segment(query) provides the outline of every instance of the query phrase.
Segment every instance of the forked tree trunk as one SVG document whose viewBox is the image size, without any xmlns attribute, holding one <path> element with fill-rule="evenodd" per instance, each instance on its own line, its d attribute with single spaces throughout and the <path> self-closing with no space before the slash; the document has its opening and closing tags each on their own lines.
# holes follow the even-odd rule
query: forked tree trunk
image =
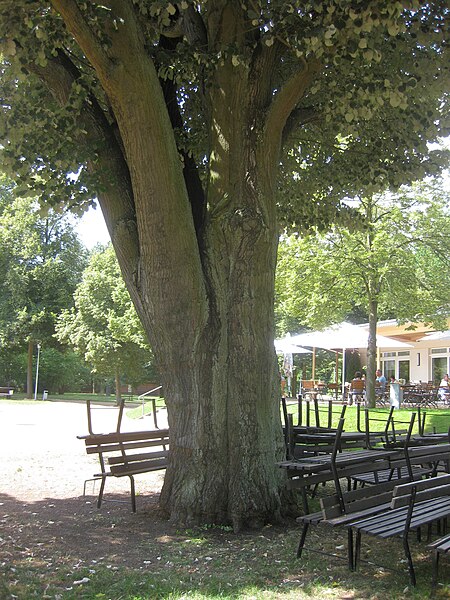
<svg viewBox="0 0 450 600">
<path fill-rule="evenodd" d="M 234 212 L 239 204 L 246 211 L 252 203 L 248 198 L 237 197 L 234 209 L 224 211 L 210 227 L 221 230 L 221 235 L 207 238 L 205 263 L 211 309 L 197 347 L 191 349 L 181 363 L 167 367 L 163 383 L 167 398 L 171 436 L 171 464 L 166 475 L 161 502 L 175 522 L 233 522 L 235 528 L 276 518 L 280 509 L 279 494 L 282 474 L 275 464 L 276 458 L 282 458 L 282 442 L 279 405 L 275 376 L 275 358 L 273 348 L 273 282 L 276 241 L 275 230 L 256 219 L 252 228 L 245 230 Z M 175 338 L 183 333 L 172 331 Z"/>
<path fill-rule="evenodd" d="M 208 74 L 205 91 L 205 117 L 209 139 L 207 174 L 204 191 L 206 211 L 198 210 L 189 182 L 175 141 L 173 115 L 169 114 L 156 70 L 145 45 L 133 2 L 116 0 L 106 2 L 116 19 L 106 22 L 109 44 L 101 45 L 75 2 L 52 1 L 99 78 L 117 123 L 117 133 L 98 114 L 103 110 L 92 101 L 84 108 L 85 130 L 103 141 L 94 145 L 98 154 L 92 168 L 103 178 L 99 199 L 124 278 L 148 337 L 159 367 L 168 408 L 171 454 L 160 502 L 175 523 L 232 522 L 236 528 L 278 518 L 283 475 L 275 462 L 284 455 L 274 349 L 273 291 L 278 230 L 274 197 L 276 175 L 283 128 L 320 65 L 299 63 L 299 68 L 274 97 L 272 76 L 280 57 L 275 46 L 251 43 L 252 53 L 247 51 L 250 33 L 244 6 L 236 2 L 215 2 L 208 13 L 208 52 L 222 58 Z M 51 71 L 41 68 L 39 74 L 62 102 L 69 96 L 73 73 L 60 60 Z M 237 65 L 228 51 L 236 43 L 249 62 Z"/>
</svg>

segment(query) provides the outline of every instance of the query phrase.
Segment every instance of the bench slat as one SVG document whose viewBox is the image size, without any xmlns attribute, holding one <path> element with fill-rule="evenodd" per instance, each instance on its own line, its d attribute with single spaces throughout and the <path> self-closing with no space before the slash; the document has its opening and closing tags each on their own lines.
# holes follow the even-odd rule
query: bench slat
<svg viewBox="0 0 450 600">
<path fill-rule="evenodd" d="M 450 474 L 448 475 L 442 475 L 435 477 L 427 479 L 422 480 L 417 482 L 411 482 L 400 484 L 396 486 L 393 493 L 393 497 L 400 496 L 406 494 L 411 494 L 413 488 L 414 486 L 417 492 L 428 489 L 441 486 L 450 484 Z"/>
<path fill-rule="evenodd" d="M 442 537 L 429 544 L 428 547 L 439 550 L 439 552 L 446 553 L 450 551 L 450 534 L 447 535 Z"/>
<path fill-rule="evenodd" d="M 142 474 L 146 472 L 165 469 L 167 466 L 167 459 L 163 458 L 158 459 L 154 459 L 132 464 L 114 465 L 111 466 L 111 475 L 118 477 L 126 475 Z"/>
<path fill-rule="evenodd" d="M 99 444 L 86 448 L 87 454 L 94 454 L 126 451 L 131 449 L 135 449 L 147 447 L 153 447 L 168 446 L 169 442 L 167 438 L 162 439 L 152 440 L 135 441 L 122 443 L 121 442 L 113 444 Z"/>
<path fill-rule="evenodd" d="M 134 454 L 129 454 L 118 456 L 108 458 L 108 463 L 111 465 L 124 464 L 141 461 L 152 458 L 168 458 L 168 450 L 162 450 L 164 451 L 146 453 Z"/>
<path fill-rule="evenodd" d="M 437 486 L 421 491 L 418 490 L 416 493 L 416 503 L 428 500 L 434 498 L 438 496 L 450 496 L 450 484 L 446 484 L 448 485 Z M 410 499 L 410 494 L 405 494 L 401 496 L 397 496 L 392 498 L 391 506 L 393 509 L 409 505 Z"/>
<path fill-rule="evenodd" d="M 91 445 L 104 444 L 118 442 L 124 442 L 136 440 L 147 440 L 163 438 L 169 438 L 169 432 L 168 428 L 163 430 L 150 430 L 130 432 L 114 432 L 106 434 L 97 434 L 89 435 L 84 438 L 86 446 Z"/>
</svg>

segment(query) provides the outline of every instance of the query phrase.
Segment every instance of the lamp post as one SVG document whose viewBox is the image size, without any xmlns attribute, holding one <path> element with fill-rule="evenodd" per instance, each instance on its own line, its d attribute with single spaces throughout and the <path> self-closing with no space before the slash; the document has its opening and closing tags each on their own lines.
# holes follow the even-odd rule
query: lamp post
<svg viewBox="0 0 450 600">
<path fill-rule="evenodd" d="M 38 382 L 39 372 L 39 368 L 40 350 L 41 346 L 38 342 L 37 347 L 38 352 L 37 355 L 36 375 L 35 382 L 35 388 L 34 399 L 36 402 L 37 398 Z"/>
</svg>

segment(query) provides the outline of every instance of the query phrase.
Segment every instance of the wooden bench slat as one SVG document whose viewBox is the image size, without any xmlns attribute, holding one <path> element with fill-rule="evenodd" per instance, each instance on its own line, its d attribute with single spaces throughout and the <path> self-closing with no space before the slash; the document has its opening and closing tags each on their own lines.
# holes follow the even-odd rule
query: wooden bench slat
<svg viewBox="0 0 450 600">
<path fill-rule="evenodd" d="M 119 442 L 124 442 L 136 440 L 150 440 L 156 438 L 170 437 L 168 428 L 163 430 L 150 430 L 130 432 L 115 432 L 104 434 L 97 434 L 89 435 L 84 437 L 86 445 L 92 445 Z"/>
<path fill-rule="evenodd" d="M 145 460 L 151 458 L 168 458 L 168 450 L 163 450 L 163 451 L 147 453 L 133 454 L 129 454 L 118 456 L 108 458 L 108 463 L 111 465 L 126 463 L 131 463 Z"/>
<path fill-rule="evenodd" d="M 163 469 L 167 467 L 167 460 L 164 458 L 157 459 L 144 461 L 130 465 L 126 463 L 122 465 L 111 465 L 111 475 L 118 477 L 128 475 L 142 474 L 150 471 L 159 470 Z"/>
<path fill-rule="evenodd" d="M 435 549 L 439 549 L 440 552 L 446 553 L 450 551 L 450 534 L 447 534 L 447 535 L 440 538 L 429 544 L 428 543 L 428 547 Z"/>
<path fill-rule="evenodd" d="M 428 500 L 437 496 L 445 496 L 450 495 L 450 484 L 430 488 L 420 491 L 418 490 L 416 493 L 416 503 Z M 394 509 L 398 507 L 406 506 L 409 504 L 410 496 L 411 495 L 405 494 L 401 496 L 396 496 L 392 498 L 391 507 Z"/>
<path fill-rule="evenodd" d="M 406 494 L 411 494 L 413 487 L 415 488 L 417 492 L 428 489 L 450 484 L 450 474 L 446 475 L 442 475 L 440 476 L 422 480 L 417 482 L 411 482 L 399 484 L 394 488 L 393 497 L 400 496 Z"/>
</svg>

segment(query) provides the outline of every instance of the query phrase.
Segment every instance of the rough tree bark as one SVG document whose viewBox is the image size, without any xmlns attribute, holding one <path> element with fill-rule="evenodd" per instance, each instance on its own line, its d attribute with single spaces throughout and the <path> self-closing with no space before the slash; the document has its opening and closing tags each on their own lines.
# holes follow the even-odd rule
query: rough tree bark
<svg viewBox="0 0 450 600">
<path fill-rule="evenodd" d="M 96 72 L 108 99 L 119 130 L 114 135 L 91 101 L 83 112 L 91 134 L 104 139 L 96 164 L 90 166 L 102 173 L 104 185 L 98 197 L 127 286 L 145 328 L 158 363 L 165 392 L 171 435 L 171 457 L 160 501 L 175 523 L 232 522 L 235 529 L 279 518 L 282 475 L 274 463 L 283 453 L 274 350 L 273 293 L 278 229 L 275 212 L 275 177 L 284 125 L 319 67 L 304 63 L 298 73 L 273 97 L 271 75 L 277 55 L 277 48 L 259 47 L 246 65 L 234 65 L 230 57 L 215 69 L 205 93 L 209 110 L 210 176 L 203 189 L 209 212 L 198 210 L 175 142 L 171 117 L 154 65 L 147 52 L 132 2 L 112 0 L 106 3 L 117 19 L 107 32 L 111 44 L 105 49 L 94 35 L 74 0 L 51 2 Z M 217 52 L 231 44 L 243 45 L 246 36 L 238 2 L 211 2 L 208 26 L 210 48 Z M 76 75 L 59 56 L 49 68 L 39 69 L 38 75 L 62 102 Z"/>
</svg>

